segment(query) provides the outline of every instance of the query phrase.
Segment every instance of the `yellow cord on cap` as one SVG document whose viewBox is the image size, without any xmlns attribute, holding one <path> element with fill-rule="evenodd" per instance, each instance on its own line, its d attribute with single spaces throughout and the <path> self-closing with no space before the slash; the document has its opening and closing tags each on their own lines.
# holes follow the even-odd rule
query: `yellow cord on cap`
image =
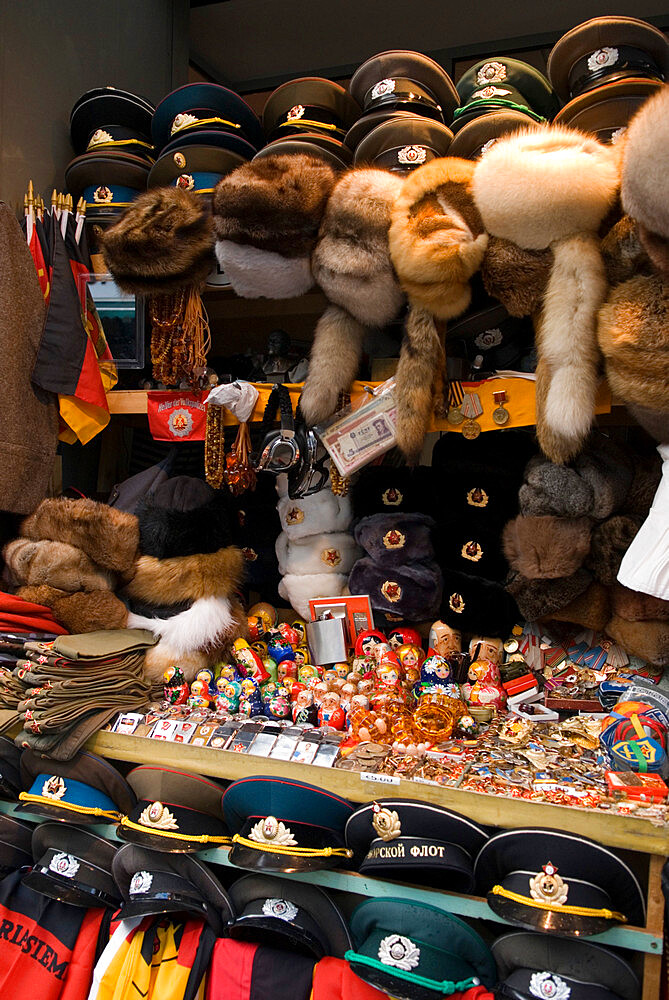
<svg viewBox="0 0 669 1000">
<path fill-rule="evenodd" d="M 121 816 L 119 826 L 125 827 L 155 836 L 167 837 L 173 839 L 203 843 L 217 843 L 226 846 L 230 846 L 231 840 L 229 836 L 199 835 L 194 835 L 181 834 L 170 831 L 165 831 L 135 823 L 126 816 Z"/>
<path fill-rule="evenodd" d="M 627 919 L 623 914 L 606 909 L 597 909 L 567 905 L 561 905 L 548 902 L 544 903 L 530 899 L 496 884 L 491 890 L 491 894 L 505 898 L 524 905 L 552 912 L 563 913 L 570 915 L 597 917 L 626 923 Z"/>
<path fill-rule="evenodd" d="M 299 119 L 289 119 L 279 124 L 277 127 L 282 128 L 289 126 L 299 128 L 304 126 L 327 130 L 336 132 L 340 134 L 345 134 L 345 130 L 333 124 L 321 122 L 301 118 Z"/>
<path fill-rule="evenodd" d="M 232 844 L 237 844 L 255 850 L 301 857 L 325 857 L 338 856 L 350 858 L 353 854 L 352 850 L 344 848 L 330 847 L 319 849 L 294 846 L 276 845 L 270 843 L 264 844 L 243 837 L 236 833 L 232 838 Z"/>
<path fill-rule="evenodd" d="M 81 806 L 44 796 L 36 795 L 22 791 L 19 795 L 19 799 L 25 802 L 42 804 L 87 815 L 92 815 L 109 819 L 115 822 L 119 820 L 121 814 L 116 811 L 104 810 L 100 808 Z"/>
<path fill-rule="evenodd" d="M 224 124 L 236 129 L 241 129 L 241 125 L 218 117 L 198 119 L 195 121 L 187 121 L 184 123 L 176 126 L 172 125 L 171 133 L 172 135 L 180 131 L 195 127 L 196 125 L 211 124 Z"/>
</svg>

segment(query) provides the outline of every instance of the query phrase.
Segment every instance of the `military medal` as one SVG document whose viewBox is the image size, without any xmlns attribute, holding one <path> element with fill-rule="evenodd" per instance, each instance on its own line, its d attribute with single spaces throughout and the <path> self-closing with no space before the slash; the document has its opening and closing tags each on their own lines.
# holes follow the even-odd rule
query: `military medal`
<svg viewBox="0 0 669 1000">
<path fill-rule="evenodd" d="M 476 418 L 480 416 L 483 412 L 483 408 L 478 394 L 474 392 L 465 393 L 460 408 L 464 421 L 462 425 L 462 432 L 464 437 L 469 440 L 473 440 L 479 436 L 481 432 L 481 428 Z"/>
<path fill-rule="evenodd" d="M 510 418 L 510 414 L 503 404 L 507 401 L 506 391 L 502 390 L 493 393 L 493 397 L 494 401 L 497 405 L 492 415 L 494 421 L 497 425 L 502 426 L 506 424 Z"/>
<path fill-rule="evenodd" d="M 456 426 L 462 423 L 464 417 L 460 407 L 463 395 L 461 385 L 458 381 L 453 380 L 449 380 L 448 389 L 448 399 L 449 407 L 447 415 L 447 420 L 451 425 Z"/>
<path fill-rule="evenodd" d="M 462 423 L 464 419 L 464 417 L 459 407 L 453 407 L 449 409 L 447 416 L 447 421 L 452 425 L 456 426 Z"/>
</svg>

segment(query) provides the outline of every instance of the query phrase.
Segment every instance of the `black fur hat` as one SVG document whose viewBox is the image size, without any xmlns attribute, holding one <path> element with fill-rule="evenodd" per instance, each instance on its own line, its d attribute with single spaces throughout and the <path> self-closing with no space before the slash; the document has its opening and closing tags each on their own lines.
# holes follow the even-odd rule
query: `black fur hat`
<svg viewBox="0 0 669 1000">
<path fill-rule="evenodd" d="M 204 482 L 193 477 L 179 476 L 169 479 L 154 492 L 141 501 L 136 512 L 139 520 L 140 546 L 143 553 L 160 559 L 214 552 L 232 543 L 232 527 L 230 513 L 230 498 L 226 491 L 215 491 Z"/>
<path fill-rule="evenodd" d="M 511 633 L 512 627 L 523 619 L 513 598 L 502 585 L 454 571 L 443 570 L 443 598 L 439 618 L 449 626 L 464 632 L 506 638 Z"/>
<path fill-rule="evenodd" d="M 431 531 L 435 522 L 424 514 L 378 514 L 362 519 L 357 525 L 355 531 L 355 540 L 378 565 L 386 567 L 406 565 L 410 562 L 425 562 L 434 558 L 434 551 L 431 539 Z"/>
<path fill-rule="evenodd" d="M 351 571 L 348 584 L 351 594 L 368 594 L 373 609 L 409 621 L 430 621 L 434 619 L 441 603 L 442 583 L 440 570 L 435 562 L 413 563 L 402 566 L 383 566 L 367 557 L 357 561 Z"/>
<path fill-rule="evenodd" d="M 500 532 L 480 523 L 475 514 L 456 518 L 441 519 L 438 523 L 433 536 L 437 562 L 442 568 L 494 581 L 502 581 L 509 570 L 501 548 Z"/>
<path fill-rule="evenodd" d="M 351 496 L 355 518 L 358 519 L 381 513 L 421 513 L 431 516 L 437 504 L 433 487 L 434 473 L 431 467 L 409 467 L 377 466 L 364 468 L 352 487 Z"/>
</svg>

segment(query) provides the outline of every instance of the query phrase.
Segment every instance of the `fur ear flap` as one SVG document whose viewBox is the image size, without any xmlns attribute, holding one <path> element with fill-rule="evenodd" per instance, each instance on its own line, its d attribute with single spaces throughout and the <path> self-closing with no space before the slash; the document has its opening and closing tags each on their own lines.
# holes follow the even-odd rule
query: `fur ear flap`
<svg viewBox="0 0 669 1000">
<path fill-rule="evenodd" d="M 307 423 L 311 425 L 325 419 L 335 412 L 340 392 L 347 391 L 358 373 L 365 328 L 346 311 L 335 305 L 330 305 L 319 319 L 311 349 L 308 374 L 300 400 L 300 408 Z"/>
<path fill-rule="evenodd" d="M 431 312 L 413 305 L 408 314 L 396 375 L 397 425 L 397 444 L 409 463 L 413 465 L 417 462 L 432 414 L 435 382 L 443 372 L 445 364 L 444 348 Z"/>
</svg>

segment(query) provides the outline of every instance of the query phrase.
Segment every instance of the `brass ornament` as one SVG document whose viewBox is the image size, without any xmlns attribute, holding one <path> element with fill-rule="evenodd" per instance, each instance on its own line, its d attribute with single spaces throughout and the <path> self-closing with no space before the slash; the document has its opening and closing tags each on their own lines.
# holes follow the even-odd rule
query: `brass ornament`
<svg viewBox="0 0 669 1000">
<path fill-rule="evenodd" d="M 389 602 L 394 603 L 400 600 L 402 593 L 402 588 L 396 581 L 386 580 L 381 587 L 381 593 Z"/>
<path fill-rule="evenodd" d="M 270 816 L 259 820 L 252 828 L 248 836 L 249 839 L 258 843 L 270 845 L 297 846 L 297 842 L 290 829 L 282 822 L 277 820 L 276 817 Z"/>
<path fill-rule="evenodd" d="M 379 838 L 387 842 L 398 838 L 401 834 L 401 823 L 397 812 L 384 807 L 380 807 L 378 803 L 374 803 L 373 808 L 373 812 L 372 825 Z"/>
<path fill-rule="evenodd" d="M 483 551 L 479 543 L 472 540 L 464 544 L 461 549 L 461 556 L 470 561 L 479 562 L 483 555 Z"/>
<path fill-rule="evenodd" d="M 397 529 L 391 529 L 384 535 L 382 540 L 385 548 L 391 550 L 403 548 L 406 543 L 406 538 L 404 534 Z"/>
<path fill-rule="evenodd" d="M 531 897 L 536 901 L 561 906 L 567 902 L 569 886 L 557 873 L 558 867 L 548 862 L 536 876 L 530 878 L 529 883 Z"/>
<path fill-rule="evenodd" d="M 475 487 L 467 492 L 466 496 L 468 505 L 479 508 L 483 508 L 487 506 L 489 502 L 488 493 L 480 487 Z"/>
<path fill-rule="evenodd" d="M 139 818 L 139 825 L 150 828 L 164 830 L 178 830 L 179 827 L 173 814 L 159 801 L 155 801 L 144 809 Z"/>
<path fill-rule="evenodd" d="M 42 787 L 42 796 L 50 799 L 59 800 L 63 798 L 66 792 L 66 785 L 64 780 L 61 776 L 53 775 L 45 781 Z"/>
</svg>

